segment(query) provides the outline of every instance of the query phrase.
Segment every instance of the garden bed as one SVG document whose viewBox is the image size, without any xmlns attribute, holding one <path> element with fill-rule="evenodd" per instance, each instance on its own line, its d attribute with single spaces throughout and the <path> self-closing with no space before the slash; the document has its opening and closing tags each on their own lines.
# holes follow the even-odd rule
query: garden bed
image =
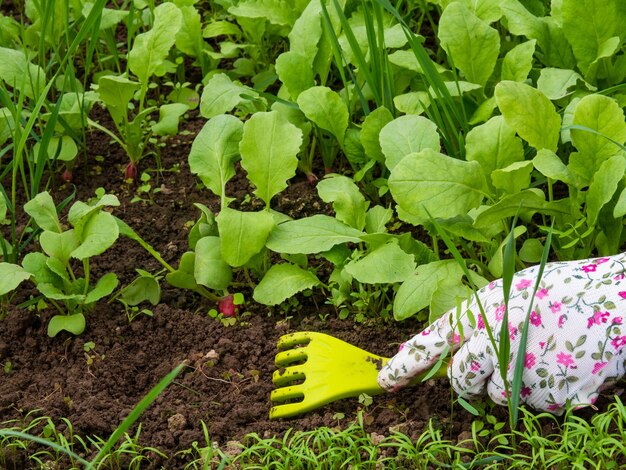
<svg viewBox="0 0 626 470">
<path fill-rule="evenodd" d="M 205 422 L 211 439 L 220 444 L 241 440 L 252 431 L 269 438 L 290 429 L 309 430 L 322 426 L 347 427 L 362 410 L 367 431 L 385 436 L 395 429 L 415 438 L 423 432 L 430 418 L 435 417 L 439 426 L 452 438 L 471 429 L 471 415 L 456 406 L 453 420 L 448 382 L 431 380 L 419 387 L 393 395 L 378 397 L 366 408 L 355 399 L 345 400 L 291 420 L 269 421 L 271 381 L 278 337 L 293 331 L 319 331 L 328 333 L 380 355 L 393 356 L 399 344 L 417 331 L 417 321 L 389 325 L 374 321 L 358 324 L 351 320 L 338 321 L 335 309 L 325 304 L 323 297 L 298 297 L 299 303 L 286 312 L 249 302 L 235 326 L 226 326 L 206 313 L 215 306 L 197 295 L 165 286 L 160 304 L 152 309 L 155 316 L 138 315 L 131 323 L 121 302 L 101 302 L 87 318 L 87 329 L 79 338 L 66 333 L 50 339 L 46 333 L 50 312 L 11 308 L 0 325 L 0 357 L 3 364 L 11 364 L 0 383 L 0 422 L 48 415 L 59 424 L 59 431 L 67 431 L 60 418 L 68 418 L 76 435 L 108 437 L 151 387 L 183 360 L 190 364 L 142 416 L 140 445 L 155 447 L 170 457 L 204 438 L 201 422 Z M 106 138 L 97 132 L 89 135 L 90 159 L 101 154 L 105 159 L 95 174 L 91 165 L 82 165 L 75 170 L 76 200 L 87 200 L 99 186 L 119 196 L 121 204 L 113 213 L 120 216 L 174 265 L 186 249 L 187 237 L 184 223 L 195 218 L 192 202 L 201 202 L 212 208 L 220 202 L 207 197 L 206 191 L 199 191 L 185 161 L 195 124 L 190 120 L 190 138 L 168 143 L 162 154 L 164 169 L 179 163 L 180 173 L 166 172 L 156 179 L 163 190 L 154 195 L 154 203 L 131 202 L 136 186 L 122 183 L 124 160 L 117 147 L 106 144 Z M 138 244 L 122 238 L 109 251 L 95 259 L 94 275 L 114 270 L 123 282 L 131 282 L 135 268 L 158 269 L 152 258 Z M 323 203 L 317 198 L 314 188 L 304 179 L 294 181 L 276 202 L 285 213 L 311 214 L 319 211 Z M 248 192 L 246 178 L 239 177 L 232 189 L 241 201 Z M 55 189 L 60 198 L 72 188 L 67 185 Z M 167 468 L 176 468 L 183 463 L 175 460 L 166 462 Z M 89 352 L 84 351 L 87 343 L 95 344 Z M 163 463 L 157 457 L 154 466 Z"/>
<path fill-rule="evenodd" d="M 388 1 L 329 1 L 239 0 L 165 2 L 0 2 L 0 300 L 0 467 L 235 468 L 281 462 L 276 468 L 432 468 L 465 464 L 490 467 L 623 465 L 626 413 L 619 386 L 605 391 L 593 408 L 567 412 L 564 418 L 530 412 L 510 400 L 511 414 L 487 400 L 470 403 L 456 398 L 446 380 L 432 380 L 398 393 L 340 401 L 293 419 L 269 421 L 276 344 L 282 334 L 308 330 L 328 333 L 379 355 L 392 356 L 400 344 L 479 287 L 532 264 L 612 255 L 625 247 L 626 185 L 625 34 L 626 9 L 619 0 L 590 2 L 537 0 L 396 2 L 398 11 Z M 125 427 L 146 398 L 154 399 L 132 426 Z M 159 393 L 154 392 L 173 369 L 183 371 Z M 501 365 L 512 358 L 506 346 L 497 352 Z M 224 298 L 235 299 L 239 307 L 222 308 Z M 521 366 L 512 382 L 521 385 Z"/>
</svg>

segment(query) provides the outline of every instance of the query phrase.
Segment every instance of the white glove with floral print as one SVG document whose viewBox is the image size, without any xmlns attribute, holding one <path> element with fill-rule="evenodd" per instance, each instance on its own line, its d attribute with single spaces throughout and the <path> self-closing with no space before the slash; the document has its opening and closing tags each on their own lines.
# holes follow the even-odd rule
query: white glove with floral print
<svg viewBox="0 0 626 470">
<path fill-rule="evenodd" d="M 569 262 L 547 263 L 531 310 L 520 400 L 537 409 L 562 415 L 567 405 L 582 406 L 593 404 L 601 390 L 620 380 L 625 374 L 626 327 L 623 323 L 626 310 L 626 253 L 616 256 Z M 499 370 L 498 359 L 494 352 L 474 295 L 460 309 L 453 309 L 401 346 L 399 351 L 381 370 L 378 376 L 379 385 L 389 391 L 395 391 L 408 384 L 412 378 L 431 367 L 448 346 L 456 351 L 448 368 L 448 375 L 455 391 L 466 399 L 487 392 L 496 403 L 506 404 L 504 386 Z M 511 345 L 508 379 L 511 380 L 519 346 L 520 332 L 524 324 L 539 268 L 535 266 L 516 273 L 513 280 L 509 302 L 509 320 L 508 327 Z M 491 283 L 477 292 L 497 344 L 504 311 L 502 280 Z M 473 315 L 475 328 L 469 323 Z"/>
</svg>

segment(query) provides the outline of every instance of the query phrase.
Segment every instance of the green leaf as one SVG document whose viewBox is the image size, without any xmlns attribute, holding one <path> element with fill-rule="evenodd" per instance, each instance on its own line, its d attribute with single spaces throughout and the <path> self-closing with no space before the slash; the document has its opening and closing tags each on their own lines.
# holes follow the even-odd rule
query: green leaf
<svg viewBox="0 0 626 470">
<path fill-rule="evenodd" d="M 506 121 L 521 137 L 538 150 L 545 148 L 552 151 L 556 152 L 559 135 L 561 120 L 552 103 L 544 94 L 526 84 L 510 81 L 502 81 L 495 86 L 495 97 L 499 108 Z"/>
<path fill-rule="evenodd" d="M 491 179 L 494 187 L 510 194 L 515 194 L 529 187 L 533 165 L 532 161 L 525 161 L 521 162 L 515 162 L 504 168 L 495 170 L 491 173 Z"/>
<path fill-rule="evenodd" d="M 493 96 L 483 101 L 478 106 L 472 115 L 469 120 L 469 124 L 474 125 L 485 122 L 490 119 L 497 106 Z"/>
<path fill-rule="evenodd" d="M 273 230 L 268 239 L 266 245 L 270 250 L 280 253 L 294 254 L 298 253 L 309 254 L 326 252 L 336 245 L 347 243 L 359 243 L 362 232 L 346 225 L 334 218 L 321 214 L 280 224 Z"/>
<path fill-rule="evenodd" d="M 38 194 L 24 205 L 24 211 L 33 218 L 36 224 L 42 229 L 58 233 L 62 232 L 62 228 L 57 214 L 56 207 L 52 198 L 48 192 L 45 191 Z"/>
<path fill-rule="evenodd" d="M 299 151 L 302 140 L 302 130 L 290 123 L 278 111 L 256 113 L 244 124 L 242 139 L 240 143 L 240 151 L 242 159 L 242 165 L 247 172 L 249 180 L 256 186 L 254 193 L 269 206 L 272 197 L 287 187 L 287 180 L 294 176 L 298 162 L 296 155 Z"/>
<path fill-rule="evenodd" d="M 575 129 L 570 130 L 573 144 L 579 151 L 583 160 L 582 167 L 588 175 L 592 175 L 599 166 L 599 164 L 607 158 L 616 154 L 620 151 L 619 146 L 607 139 L 611 139 L 621 144 L 626 143 L 626 123 L 623 111 L 614 99 L 601 95 L 595 94 L 586 96 L 580 100 L 575 109 L 573 124 L 583 126 L 602 134 L 600 135 L 583 130 Z"/>
<path fill-rule="evenodd" d="M 56 285 L 57 284 L 61 285 L 59 276 L 52 272 L 52 270 L 48 267 L 47 263 L 50 258 L 49 258 L 40 252 L 33 252 L 25 255 L 22 264 L 23 268 L 34 276 L 36 283 L 40 283 Z"/>
<path fill-rule="evenodd" d="M 256 302 L 265 305 L 275 305 L 279 304 L 298 293 L 316 286 L 320 284 L 319 279 L 311 272 L 292 264 L 278 264 L 271 267 L 254 290 L 253 297 Z"/>
<path fill-rule="evenodd" d="M 619 219 L 626 215 L 626 187 L 621 192 L 615 205 L 613 212 L 613 218 Z"/>
<path fill-rule="evenodd" d="M 501 0 L 500 7 L 503 13 L 506 18 L 506 22 L 509 32 L 514 35 L 522 35 L 528 38 L 537 40 L 537 44 L 542 53 L 539 57 L 545 65 L 562 68 L 573 68 L 575 63 L 571 48 L 557 20 L 553 17 L 538 17 L 529 12 L 518 0 Z"/>
<path fill-rule="evenodd" d="M 98 93 L 99 99 L 105 103 L 106 107 L 114 121 L 119 124 L 126 122 L 128 113 L 128 106 L 135 93 L 141 86 L 139 83 L 120 76 L 106 75 L 100 77 L 98 81 Z"/>
<path fill-rule="evenodd" d="M 399 321 L 403 320 L 417 313 L 430 305 L 434 294 L 442 282 L 449 284 L 460 282 L 463 272 L 460 266 L 454 260 L 448 260 L 444 261 L 436 261 L 418 266 L 413 275 L 407 278 L 400 286 L 395 296 L 393 306 L 394 318 Z"/>
<path fill-rule="evenodd" d="M 4 262 L 0 262 L 0 296 L 4 295 L 18 287 L 22 282 L 32 277 L 32 274 L 18 265 Z"/>
<path fill-rule="evenodd" d="M 60 331 L 67 331 L 75 335 L 79 335 L 84 331 L 86 324 L 84 315 L 81 313 L 77 313 L 72 315 L 56 315 L 51 318 L 48 326 L 47 333 L 49 337 L 55 337 Z"/>
<path fill-rule="evenodd" d="M 159 109 L 159 121 L 151 127 L 152 131 L 157 135 L 162 136 L 174 135 L 178 133 L 178 126 L 180 117 L 190 108 L 186 104 L 178 103 L 162 104 Z"/>
<path fill-rule="evenodd" d="M 389 110 L 385 107 L 381 107 L 376 109 L 367 116 L 363 122 L 360 137 L 366 154 L 370 159 L 374 159 L 379 162 L 384 162 L 385 157 L 382 151 L 380 140 L 380 132 L 385 126 L 393 120 L 393 116 Z"/>
<path fill-rule="evenodd" d="M 571 46 L 580 70 L 586 75 L 592 63 L 598 58 L 605 43 L 613 37 L 618 36 L 624 37 L 624 24 L 626 24 L 626 5 L 621 0 L 563 0 L 562 9 L 563 22 L 562 29 Z"/>
<path fill-rule="evenodd" d="M 75 303 L 82 304 L 86 296 L 81 294 L 72 293 L 72 290 L 76 290 L 76 287 L 78 287 L 78 283 L 73 284 L 74 289 L 69 289 L 65 290 L 65 287 L 58 287 L 52 284 L 45 283 L 41 282 L 37 282 L 37 288 L 43 296 L 49 299 L 55 300 L 72 301 Z M 78 281 L 82 282 L 84 280 L 81 279 Z"/>
<path fill-rule="evenodd" d="M 528 189 L 518 193 L 509 195 L 501 199 L 500 201 L 479 214 L 476 218 L 474 225 L 476 228 L 488 227 L 500 222 L 500 220 L 506 217 L 513 217 L 521 211 L 527 211 L 538 212 L 557 215 L 569 214 L 569 201 L 565 200 L 553 202 L 546 201 L 545 196 L 541 190 L 535 189 Z"/>
<path fill-rule="evenodd" d="M 194 203 L 195 207 L 200 210 L 201 214 L 198 220 L 191 229 L 188 236 L 188 244 L 190 249 L 194 249 L 198 240 L 206 236 L 220 236 L 213 212 L 208 208 L 202 204 L 198 203 Z"/>
<path fill-rule="evenodd" d="M 230 209 L 223 209 L 217 217 L 221 243 L 221 251 L 223 258 L 230 266 L 237 267 L 244 265 L 255 255 L 261 252 L 264 247 L 270 233 L 275 226 L 273 216 L 266 211 L 260 212 L 243 212 Z"/>
<path fill-rule="evenodd" d="M 510 80 L 520 82 L 524 82 L 527 78 L 532 68 L 533 58 L 537 41 L 533 39 L 517 45 L 508 52 L 503 59 L 501 73 L 501 80 Z"/>
<path fill-rule="evenodd" d="M 177 270 L 166 275 L 166 281 L 173 287 L 193 290 L 197 289 L 198 285 L 196 282 L 194 274 L 195 256 L 196 256 L 194 252 L 188 251 L 183 254 Z"/>
<path fill-rule="evenodd" d="M 307 118 L 317 125 L 318 127 L 331 133 L 343 147 L 345 133 L 348 126 L 348 110 L 344 101 L 338 94 L 327 87 L 321 86 L 315 86 L 301 92 L 298 97 L 297 101 L 298 105 Z"/>
<path fill-rule="evenodd" d="M 121 297 L 124 302 L 130 306 L 134 306 L 146 301 L 150 302 L 153 306 L 159 303 L 161 296 L 161 290 L 159 282 L 157 278 L 149 273 L 141 270 L 137 270 L 140 275 L 130 284 L 122 289 L 121 293 Z"/>
<path fill-rule="evenodd" d="M 502 15 L 500 7 L 500 0 L 459 0 L 477 16 L 488 23 L 496 22 Z"/>
<path fill-rule="evenodd" d="M 361 230 L 365 227 L 366 212 L 369 204 L 352 179 L 341 175 L 329 175 L 317 184 L 317 190 L 320 197 L 324 202 L 332 203 L 336 214 L 337 219 L 356 229 Z"/>
<path fill-rule="evenodd" d="M 58 259 L 53 257 L 51 257 L 46 260 L 46 265 L 54 275 L 66 282 L 71 282 L 67 269 L 67 264 L 65 264 Z"/>
<path fill-rule="evenodd" d="M 182 15 L 181 20 L 181 26 L 176 35 L 175 42 L 176 48 L 185 54 L 192 57 L 198 57 L 203 53 L 204 45 L 202 29 L 202 21 L 199 11 L 193 6 L 182 6 L 178 5 Z"/>
<path fill-rule="evenodd" d="M 12 115 L 7 108 L 0 107 L 0 146 L 4 145 L 7 140 L 12 137 L 13 130 L 15 127 L 15 121 Z"/>
<path fill-rule="evenodd" d="M 46 76 L 44 70 L 40 67 L 31 63 L 28 59 L 25 53 L 20 50 L 9 48 L 0 47 L 0 81 L 21 92 L 26 96 L 32 99 L 37 99 L 46 82 Z"/>
<path fill-rule="evenodd" d="M 586 200 L 587 204 L 587 221 L 589 226 L 595 225 L 602 207 L 611 200 L 617 189 L 619 183 L 624 177 L 626 170 L 626 161 L 623 156 L 617 155 L 606 160 L 601 164 L 597 172 L 593 175 L 593 179 L 589 187 Z"/>
<path fill-rule="evenodd" d="M 84 303 L 88 305 L 97 301 L 109 295 L 114 291 L 117 286 L 119 282 L 116 273 L 107 273 L 100 278 L 93 289 L 89 291 L 84 300 Z"/>
<path fill-rule="evenodd" d="M 225 289 L 229 286 L 232 279 L 232 270 L 222 257 L 221 242 L 219 237 L 205 237 L 197 241 L 196 248 L 194 270 L 194 274 L 196 282 L 212 289 L 219 290 Z"/>
<path fill-rule="evenodd" d="M 241 0 L 234 5 L 228 8 L 229 12 L 237 17 L 250 18 L 264 18 L 274 25 L 285 26 L 289 26 L 293 25 L 298 16 L 298 12 L 295 10 L 293 1 L 281 0 Z"/>
<path fill-rule="evenodd" d="M 55 136 L 51 138 L 45 151 L 47 156 L 50 160 L 67 161 L 65 162 L 74 160 L 78 152 L 78 148 L 73 138 L 67 135 L 62 136 Z M 41 142 L 37 142 L 33 147 L 33 154 L 38 155 L 41 149 Z"/>
<path fill-rule="evenodd" d="M 369 284 L 388 284 L 398 282 L 402 282 L 410 276 L 415 270 L 415 261 L 413 256 L 403 251 L 396 242 L 391 242 L 373 250 L 360 259 L 346 264 L 345 269 L 351 276 L 359 282 Z"/>
<path fill-rule="evenodd" d="M 538 263 L 541 261 L 544 248 L 543 244 L 537 239 L 531 238 L 525 240 L 519 252 L 520 259 L 525 262 L 532 263 Z"/>
<path fill-rule="evenodd" d="M 367 211 L 366 216 L 365 228 L 367 233 L 381 233 L 386 232 L 386 224 L 390 222 L 393 217 L 393 209 L 378 205 L 373 207 L 372 207 Z"/>
<path fill-rule="evenodd" d="M 453 2 L 443 12 L 440 19 L 438 35 L 442 45 L 454 65 L 464 73 L 467 80 L 484 86 L 494 70 L 500 47 L 500 36 L 498 32 L 470 11 L 463 3 Z"/>
<path fill-rule="evenodd" d="M 113 27 L 123 20 L 129 15 L 129 11 L 125 10 L 121 10 L 108 8 L 104 8 L 102 11 L 99 29 L 102 31 Z M 84 2 L 81 12 L 86 19 L 94 6 L 94 2 Z"/>
<path fill-rule="evenodd" d="M 535 168 L 546 177 L 563 182 L 578 187 L 576 183 L 576 178 L 570 171 L 560 158 L 553 152 L 546 149 L 543 149 L 538 151 L 536 156 L 532 161 Z"/>
<path fill-rule="evenodd" d="M 60 233 L 44 230 L 41 234 L 39 239 L 42 249 L 48 256 L 53 257 L 65 264 L 69 261 L 72 252 L 78 247 L 80 242 L 76 236 L 74 230 L 70 230 Z"/>
<path fill-rule="evenodd" d="M 485 123 L 472 129 L 467 135 L 466 140 L 466 159 L 469 161 L 475 161 L 479 163 L 487 177 L 495 170 L 504 168 L 516 162 L 524 160 L 524 151 L 522 142 L 515 134 L 515 130 L 510 127 L 502 116 L 494 116 Z"/>
<path fill-rule="evenodd" d="M 419 92 L 411 92 L 398 95 L 393 98 L 394 106 L 401 112 L 408 114 L 413 114 L 418 115 L 423 113 L 431 104 L 430 98 L 427 92 L 417 91 Z"/>
<path fill-rule="evenodd" d="M 170 50 L 176 40 L 176 35 L 181 27 L 182 19 L 182 13 L 174 3 L 162 3 L 153 9 L 154 17 L 153 24 L 150 30 L 135 37 L 132 47 L 128 54 L 128 67 L 133 74 L 138 77 L 140 83 L 146 88 L 151 75 L 163 75 L 165 71 L 162 67 L 168 56 Z"/>
<path fill-rule="evenodd" d="M 460 302 L 468 298 L 471 294 L 471 290 L 459 280 L 454 281 L 450 280 L 445 280 L 440 282 L 438 287 L 433 294 L 431 300 L 429 307 L 429 314 L 428 321 L 433 322 L 451 309 L 456 307 Z"/>
<path fill-rule="evenodd" d="M 406 232 L 401 235 L 394 236 L 398 241 L 400 247 L 407 253 L 412 254 L 418 265 L 428 263 L 437 260 L 437 257 L 430 247 L 424 243 L 415 239 L 410 233 Z"/>
<path fill-rule="evenodd" d="M 237 82 L 233 82 L 226 74 L 221 73 L 213 76 L 208 82 L 204 88 L 201 97 L 200 112 L 202 116 L 209 119 L 215 116 L 232 111 L 238 105 L 250 99 L 256 99 L 259 95 L 256 91 Z"/>
<path fill-rule="evenodd" d="M 111 246 L 117 239 L 119 235 L 119 228 L 112 214 L 106 212 L 98 212 L 90 217 L 84 225 L 80 239 L 81 243 L 76 249 L 71 252 L 71 256 L 77 259 L 81 260 L 101 254 Z"/>
<path fill-rule="evenodd" d="M 105 194 L 95 202 L 87 204 L 81 201 L 74 203 L 70 209 L 68 215 L 69 222 L 74 226 L 77 236 L 81 239 L 83 227 L 91 216 L 105 207 L 116 207 L 120 205 L 120 203 L 116 195 L 109 194 Z"/>
<path fill-rule="evenodd" d="M 486 181 L 480 166 L 477 162 L 467 162 L 443 155 L 431 149 L 426 149 L 420 152 L 408 155 L 395 166 L 388 180 L 389 187 L 394 198 L 398 205 L 399 214 L 402 219 L 413 224 L 420 224 L 430 219 L 428 212 L 435 218 L 448 218 L 467 213 L 471 209 L 477 207 L 483 199 L 486 189 Z"/>
<path fill-rule="evenodd" d="M 321 12 L 321 4 L 310 1 L 294 24 L 294 26 L 289 33 L 289 38 L 290 50 L 309 59 L 311 66 L 315 61 L 317 55 L 323 52 L 323 45 L 319 43 L 322 37 Z"/>
<path fill-rule="evenodd" d="M 314 75 L 309 58 L 303 55 L 293 51 L 288 51 L 283 53 L 276 59 L 275 68 L 279 78 L 287 89 L 292 100 L 298 100 L 300 93 L 315 86 Z"/>
<path fill-rule="evenodd" d="M 573 93 L 579 80 L 582 81 L 582 77 L 573 70 L 565 69 L 551 68 L 547 67 L 542 69 L 539 77 L 537 81 L 537 89 L 545 95 L 551 100 L 558 100 Z"/>
<path fill-rule="evenodd" d="M 205 185 L 215 194 L 221 197 L 225 196 L 225 185 L 235 174 L 234 164 L 239 156 L 239 146 L 243 133 L 243 123 L 235 117 L 230 115 L 218 115 L 209 120 L 203 127 L 195 138 L 188 158 L 191 172 L 197 174 Z"/>
<path fill-rule="evenodd" d="M 436 124 L 424 117 L 413 115 L 405 115 L 397 118 L 385 125 L 380 132 L 379 138 L 382 151 L 385 156 L 385 162 L 388 169 L 392 170 L 400 160 L 410 153 L 414 153 L 429 148 L 438 151 L 441 147 L 440 140 Z"/>
<path fill-rule="evenodd" d="M 228 21 L 218 20 L 210 20 L 203 30 L 203 38 L 213 38 L 219 36 L 240 36 L 243 34 L 240 28 L 235 24 Z"/>
</svg>

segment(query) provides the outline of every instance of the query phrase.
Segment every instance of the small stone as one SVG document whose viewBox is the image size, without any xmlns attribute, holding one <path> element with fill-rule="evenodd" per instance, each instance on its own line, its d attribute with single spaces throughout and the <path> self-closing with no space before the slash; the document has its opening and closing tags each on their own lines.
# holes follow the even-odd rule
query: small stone
<svg viewBox="0 0 626 470">
<path fill-rule="evenodd" d="M 211 350 L 205 354 L 204 358 L 207 360 L 211 360 L 215 361 L 219 359 L 219 353 L 214 350 Z"/>
<path fill-rule="evenodd" d="M 187 420 L 181 413 L 177 413 L 173 415 L 168 419 L 168 428 L 171 432 L 183 430 L 187 425 Z"/>
<path fill-rule="evenodd" d="M 460 447 L 468 449 L 473 449 L 475 448 L 475 444 L 474 442 L 472 433 L 469 431 L 463 431 L 458 435 L 457 440 L 457 445 Z"/>
<path fill-rule="evenodd" d="M 243 450 L 240 442 L 235 440 L 231 440 L 226 442 L 226 447 L 224 450 L 224 452 L 227 456 L 232 457 L 236 456 L 242 453 Z"/>
</svg>

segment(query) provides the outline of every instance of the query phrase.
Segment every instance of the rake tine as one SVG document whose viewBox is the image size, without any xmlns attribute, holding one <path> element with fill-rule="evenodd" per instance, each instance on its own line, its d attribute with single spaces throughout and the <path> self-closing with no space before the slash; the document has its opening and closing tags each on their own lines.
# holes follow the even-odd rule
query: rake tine
<svg viewBox="0 0 626 470">
<path fill-rule="evenodd" d="M 284 335 L 280 337 L 277 344 L 277 348 L 281 351 L 291 349 L 296 346 L 300 346 L 308 344 L 311 340 L 310 333 L 306 332 L 296 332 L 290 334 Z"/>
<path fill-rule="evenodd" d="M 300 348 L 279 352 L 275 357 L 275 365 L 279 367 L 286 367 L 292 364 L 306 360 L 308 357 L 306 350 L 306 348 Z"/>
<path fill-rule="evenodd" d="M 276 386 L 281 387 L 287 384 L 298 380 L 302 380 L 306 378 L 306 375 L 303 369 L 296 366 L 292 366 L 292 367 L 280 369 L 273 372 L 272 381 Z"/>
<path fill-rule="evenodd" d="M 272 390 L 270 394 L 270 400 L 273 402 L 283 402 L 289 400 L 297 399 L 302 398 L 303 400 L 305 396 L 304 391 L 301 386 L 297 385 L 292 385 L 294 386 L 283 387 Z"/>
</svg>

